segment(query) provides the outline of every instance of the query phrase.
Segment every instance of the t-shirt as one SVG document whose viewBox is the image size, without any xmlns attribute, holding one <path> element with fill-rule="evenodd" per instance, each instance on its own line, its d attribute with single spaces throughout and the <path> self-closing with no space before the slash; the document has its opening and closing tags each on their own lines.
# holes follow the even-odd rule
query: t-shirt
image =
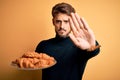
<svg viewBox="0 0 120 80">
<path fill-rule="evenodd" d="M 84 50 L 82 50 L 75 46 L 74 44 L 69 37 L 65 38 L 62 38 L 58 36 L 54 37 L 56 38 L 53 38 L 46 40 L 41 41 L 36 48 L 36 52 L 41 53 L 45 53 L 53 57 L 54 57 L 57 62 L 55 65 L 49 68 L 45 69 L 42 70 L 42 80 L 82 80 L 82 76 L 84 72 L 85 67 L 88 60 L 99 53 L 100 49 L 96 49 L 95 51 L 89 52 L 89 53 Z M 96 45 L 98 45 L 97 41 L 96 40 Z"/>
</svg>

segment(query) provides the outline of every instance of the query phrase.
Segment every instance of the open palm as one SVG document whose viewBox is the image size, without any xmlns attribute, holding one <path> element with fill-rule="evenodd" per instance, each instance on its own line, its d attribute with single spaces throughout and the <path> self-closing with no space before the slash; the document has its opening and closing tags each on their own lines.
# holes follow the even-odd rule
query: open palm
<svg viewBox="0 0 120 80">
<path fill-rule="evenodd" d="M 91 48 L 93 46 L 95 46 L 95 37 L 93 32 L 89 27 L 89 26 L 85 20 L 83 19 L 85 18 L 80 18 L 78 14 L 76 13 L 71 13 L 70 24 L 71 29 L 71 33 L 69 35 L 71 39 L 77 47 L 78 47 L 83 50 L 85 50 Z"/>
</svg>

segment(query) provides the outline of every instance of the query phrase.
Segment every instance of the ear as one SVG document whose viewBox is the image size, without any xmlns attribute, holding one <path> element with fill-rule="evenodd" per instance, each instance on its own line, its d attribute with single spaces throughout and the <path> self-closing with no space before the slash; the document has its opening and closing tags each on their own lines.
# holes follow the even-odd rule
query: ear
<svg viewBox="0 0 120 80">
<path fill-rule="evenodd" d="M 52 22 L 54 26 L 54 18 L 52 18 Z"/>
</svg>

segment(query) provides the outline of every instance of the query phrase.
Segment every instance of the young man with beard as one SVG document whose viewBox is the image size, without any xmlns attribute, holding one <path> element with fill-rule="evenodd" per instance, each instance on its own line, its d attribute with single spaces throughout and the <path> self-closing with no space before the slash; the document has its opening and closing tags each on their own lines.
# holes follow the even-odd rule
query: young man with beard
<svg viewBox="0 0 120 80">
<path fill-rule="evenodd" d="M 41 41 L 38 45 L 36 49 L 36 52 L 41 53 L 45 53 L 49 55 L 54 57 L 56 59 L 57 63 L 52 67 L 45 69 L 42 70 L 42 80 L 82 80 L 82 75 L 83 75 L 86 64 L 89 59 L 97 55 L 100 51 L 99 47 L 100 47 L 98 43 L 95 38 L 93 31 L 92 31 L 87 23 L 84 18 L 80 17 L 75 11 L 75 10 L 70 4 L 66 3 L 57 3 L 52 9 L 52 14 L 53 18 L 52 20 L 55 27 L 56 36 L 53 38 L 46 40 Z"/>
</svg>

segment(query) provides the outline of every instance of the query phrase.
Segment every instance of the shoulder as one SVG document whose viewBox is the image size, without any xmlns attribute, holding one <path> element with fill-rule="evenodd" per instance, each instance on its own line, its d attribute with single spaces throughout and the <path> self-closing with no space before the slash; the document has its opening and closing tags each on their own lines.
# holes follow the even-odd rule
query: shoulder
<svg viewBox="0 0 120 80">
<path fill-rule="evenodd" d="M 46 46 L 52 43 L 53 41 L 54 43 L 54 38 L 50 38 L 50 39 L 40 41 L 37 46 L 35 51 L 38 52 L 39 52 Z"/>
<path fill-rule="evenodd" d="M 44 45 L 49 43 L 54 42 L 55 38 L 51 38 L 49 39 L 40 41 L 38 45 L 43 45 L 44 43 Z"/>
</svg>

